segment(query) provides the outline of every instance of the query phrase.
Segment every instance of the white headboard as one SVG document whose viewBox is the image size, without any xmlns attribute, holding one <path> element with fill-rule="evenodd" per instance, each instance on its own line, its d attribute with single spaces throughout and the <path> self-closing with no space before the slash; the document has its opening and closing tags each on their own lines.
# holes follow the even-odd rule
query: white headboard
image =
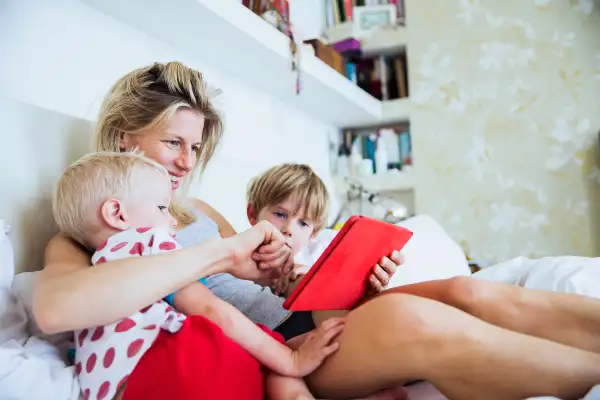
<svg viewBox="0 0 600 400">
<path fill-rule="evenodd" d="M 212 67 L 199 48 L 190 49 L 189 53 L 178 52 L 161 42 L 117 21 L 78 1 L 56 0 L 52 2 L 36 1 L 34 8 L 28 2 L 8 0 L 0 13 L 0 33 L 11 38 L 0 45 L 0 61 L 0 218 L 7 219 L 13 227 L 11 238 L 15 251 L 17 272 L 41 269 L 44 245 L 55 231 L 50 204 L 53 185 L 64 168 L 89 150 L 92 122 L 81 118 L 94 119 L 105 94 L 112 84 L 125 73 L 155 61 L 179 60 L 202 71 L 210 85 L 224 90 L 217 103 L 225 116 L 226 132 L 219 156 L 210 163 L 202 182 L 191 194 L 201 197 L 215 207 L 239 230 L 247 227 L 244 204 L 245 186 L 251 177 L 270 166 L 283 162 L 308 162 L 329 183 L 328 135 L 335 129 L 284 104 L 251 85 Z M 2 99 L 3 93 L 11 95 L 11 100 Z M 288 90 L 293 91 L 293 81 Z"/>
<path fill-rule="evenodd" d="M 7 220 L 12 227 L 10 238 L 14 248 L 16 272 L 31 271 L 42 268 L 43 250 L 49 238 L 56 233 L 57 229 L 54 223 L 51 208 L 52 189 L 54 184 L 65 167 L 89 151 L 91 122 L 45 110 L 20 102 L 0 98 L 0 112 L 2 148 L 0 155 L 0 218 Z"/>
</svg>

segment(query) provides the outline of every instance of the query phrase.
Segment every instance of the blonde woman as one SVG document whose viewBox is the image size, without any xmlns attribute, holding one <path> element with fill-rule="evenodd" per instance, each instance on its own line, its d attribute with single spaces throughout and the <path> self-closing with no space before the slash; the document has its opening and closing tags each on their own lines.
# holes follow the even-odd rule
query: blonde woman
<svg viewBox="0 0 600 400">
<path fill-rule="evenodd" d="M 277 329 L 288 313 L 281 307 L 283 300 L 252 282 L 264 280 L 291 269 L 290 249 L 283 243 L 282 234 L 267 223 L 238 234 L 214 208 L 199 200 L 184 199 L 186 185 L 210 160 L 222 134 L 221 119 L 212 104 L 201 74 L 179 63 L 156 64 L 129 72 L 115 84 L 106 97 L 95 132 L 97 150 L 121 151 L 138 148 L 168 170 L 177 199 L 171 209 L 179 224 L 177 238 L 186 249 L 155 256 L 132 258 L 115 261 L 101 268 L 90 268 L 90 252 L 59 233 L 46 247 L 44 268 L 37 281 L 34 302 L 34 313 L 41 328 L 48 332 L 69 331 L 108 324 L 122 318 L 206 276 L 210 290 L 242 311 L 254 322 Z M 563 398 L 579 396 L 600 379 L 600 341 L 596 332 L 600 323 L 599 302 L 574 296 L 536 293 L 526 296 L 497 285 L 480 283 L 475 280 L 456 279 L 410 286 L 386 292 L 348 314 L 345 329 L 339 339 L 341 347 L 309 380 L 311 389 L 322 398 L 329 396 L 340 398 L 367 395 L 414 378 L 430 380 L 451 398 L 522 398 L 537 395 L 552 395 Z M 378 276 L 383 287 L 397 265 L 388 261 Z M 298 386 L 297 393 L 307 393 L 302 381 L 295 380 L 286 387 Z M 545 311 L 541 324 L 532 323 L 541 311 Z M 506 371 L 500 379 L 497 371 Z"/>
</svg>

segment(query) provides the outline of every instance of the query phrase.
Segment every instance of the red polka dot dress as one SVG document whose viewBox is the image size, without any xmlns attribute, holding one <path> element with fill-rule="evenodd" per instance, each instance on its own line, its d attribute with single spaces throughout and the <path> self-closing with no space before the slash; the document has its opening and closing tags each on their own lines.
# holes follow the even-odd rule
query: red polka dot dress
<svg viewBox="0 0 600 400">
<path fill-rule="evenodd" d="M 133 371 L 144 354 L 151 346 L 162 329 L 172 333 L 179 331 L 186 317 L 161 300 L 126 318 L 108 325 L 76 331 L 74 340 L 76 349 L 75 362 L 75 370 L 79 380 L 85 400 L 89 399 L 100 400 L 113 398 L 119 388 Z M 103 263 L 128 257 L 150 255 L 182 248 L 167 231 L 151 228 L 139 228 L 122 232 L 113 236 L 95 252 L 92 258 L 92 264 L 100 268 Z"/>
</svg>

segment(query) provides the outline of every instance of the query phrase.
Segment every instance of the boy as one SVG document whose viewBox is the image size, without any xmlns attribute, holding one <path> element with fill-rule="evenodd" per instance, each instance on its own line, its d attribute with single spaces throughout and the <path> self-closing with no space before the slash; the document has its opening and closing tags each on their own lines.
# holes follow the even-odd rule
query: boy
<svg viewBox="0 0 600 400">
<path fill-rule="evenodd" d="M 287 244 L 292 248 L 292 254 L 296 255 L 309 244 L 310 240 L 316 236 L 326 223 L 329 201 L 329 196 L 326 186 L 320 178 L 307 164 L 283 164 L 271 168 L 251 181 L 247 191 L 247 217 L 252 226 L 262 221 L 267 221 L 274 225 L 287 239 Z M 321 312 L 294 312 L 275 330 L 286 338 L 298 337 L 316 328 L 315 324 L 321 326 L 325 320 L 348 313 L 344 311 L 323 311 Z M 378 292 L 386 286 L 390 278 L 402 261 L 399 252 L 395 252 L 389 257 L 383 257 L 378 264 L 374 266 L 373 272 L 369 279 L 370 287 L 369 295 Z M 293 391 L 298 397 L 313 398 L 302 380 L 270 374 L 267 381 L 269 392 L 274 398 L 287 398 L 285 393 Z M 306 273 L 311 266 L 297 264 L 289 274 L 270 283 L 276 293 L 288 295 L 297 284 L 300 277 Z M 369 400 L 403 399 L 406 395 L 401 386 L 372 395 Z"/>
<path fill-rule="evenodd" d="M 254 225 L 261 221 L 267 221 L 274 225 L 286 237 L 294 255 L 307 246 L 310 240 L 316 236 L 326 223 L 329 204 L 329 195 L 326 187 L 322 180 L 307 164 L 283 164 L 271 168 L 252 180 L 247 189 L 247 214 L 250 224 Z M 275 330 L 288 338 L 307 332 L 315 328 L 314 322 L 320 323 L 333 315 L 341 315 L 345 312 L 295 312 Z M 377 293 L 385 287 L 402 261 L 399 252 L 394 252 L 389 258 L 384 256 L 374 268 L 369 280 L 370 288 L 369 295 Z M 277 294 L 289 294 L 299 281 L 298 278 L 305 274 L 311 266 L 297 264 L 290 273 L 270 283 Z"/>
<path fill-rule="evenodd" d="M 164 377 L 170 388 L 159 388 L 175 398 L 179 392 L 187 398 L 209 398 L 207 391 L 213 393 L 221 399 L 236 398 L 258 399 L 263 397 L 262 376 L 257 362 L 236 349 L 235 341 L 262 364 L 282 376 L 301 377 L 313 372 L 339 345 L 332 340 L 342 331 L 343 323 L 339 320 L 296 342 L 293 350 L 281 343 L 282 339 L 276 334 L 255 325 L 234 307 L 216 297 L 200 283 L 195 290 L 194 302 L 186 302 L 184 289 L 175 295 L 175 305 L 180 312 L 161 300 L 126 318 L 107 325 L 75 332 L 75 369 L 85 398 L 112 399 L 124 390 L 125 399 L 144 397 L 128 387 L 132 381 L 141 382 L 136 370 L 138 365 L 155 367 L 167 363 L 173 366 L 168 375 L 194 376 L 194 381 Z M 124 257 L 151 255 L 181 248 L 173 237 L 177 221 L 168 212 L 171 195 L 170 177 L 164 167 L 140 155 L 131 153 L 96 153 L 84 157 L 67 169 L 57 184 L 53 206 L 55 218 L 60 228 L 89 249 L 97 249 L 91 260 L 94 266 Z M 191 354 L 172 342 L 186 340 L 188 348 L 203 348 L 203 352 Z M 177 348 L 177 353 L 167 356 L 154 348 Z M 220 327 L 226 338 L 204 321 L 200 314 Z M 227 385 L 219 385 L 230 374 L 234 374 L 237 382 Z M 202 336 L 207 331 L 212 332 L 210 338 Z M 196 376 L 195 371 L 204 371 L 203 376 Z M 231 370 L 224 370 L 224 365 L 231 365 Z M 215 365 L 206 366 L 210 359 Z M 152 396 L 161 396 L 155 391 Z"/>
</svg>

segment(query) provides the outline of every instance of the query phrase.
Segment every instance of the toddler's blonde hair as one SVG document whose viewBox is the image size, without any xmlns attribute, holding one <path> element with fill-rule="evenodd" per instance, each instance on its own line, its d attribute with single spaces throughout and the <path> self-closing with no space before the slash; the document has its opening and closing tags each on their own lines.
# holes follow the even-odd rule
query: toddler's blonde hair
<svg viewBox="0 0 600 400">
<path fill-rule="evenodd" d="M 170 180 L 167 170 L 160 164 L 136 152 L 100 152 L 86 155 L 68 167 L 64 172 L 55 187 L 53 198 L 53 212 L 55 220 L 61 231 L 85 246 L 90 246 L 88 234 L 90 227 L 93 227 L 98 218 L 100 208 L 105 201 L 114 198 L 121 200 L 128 198 L 134 181 L 141 171 L 151 169 L 158 171 L 165 176 L 165 185 L 170 185 Z"/>
<path fill-rule="evenodd" d="M 288 163 L 276 166 L 271 168 L 251 181 L 247 190 L 247 200 L 256 216 L 264 209 L 292 199 L 297 203 L 294 213 L 301 213 L 313 222 L 315 231 L 322 229 L 326 222 L 329 205 L 329 195 L 326 187 L 322 180 L 308 165 Z"/>
</svg>

